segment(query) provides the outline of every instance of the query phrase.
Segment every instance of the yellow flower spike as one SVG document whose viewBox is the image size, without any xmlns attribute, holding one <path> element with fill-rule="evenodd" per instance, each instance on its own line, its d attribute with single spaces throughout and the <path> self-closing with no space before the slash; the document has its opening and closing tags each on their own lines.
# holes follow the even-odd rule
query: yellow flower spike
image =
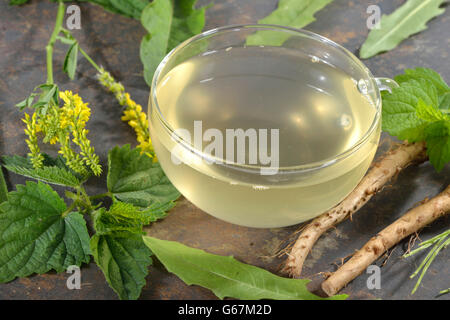
<svg viewBox="0 0 450 320">
<path fill-rule="evenodd" d="M 133 101 L 130 96 L 125 90 L 122 84 L 116 81 L 108 72 L 103 69 L 101 69 L 98 75 L 99 82 L 107 89 L 114 94 L 120 105 L 124 105 L 126 107 L 120 120 L 127 122 L 135 131 L 137 141 L 140 143 L 138 147 L 142 150 L 143 153 L 151 155 L 154 159 L 154 153 L 149 134 L 147 118 L 146 114 L 142 110 L 142 106 Z"/>
</svg>

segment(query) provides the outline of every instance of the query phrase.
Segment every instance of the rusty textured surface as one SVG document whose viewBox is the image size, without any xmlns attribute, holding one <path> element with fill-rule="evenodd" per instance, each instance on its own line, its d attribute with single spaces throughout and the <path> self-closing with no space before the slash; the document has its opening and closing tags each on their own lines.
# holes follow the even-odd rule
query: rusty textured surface
<svg viewBox="0 0 450 320">
<path fill-rule="evenodd" d="M 47 1 L 34 1 L 20 8 L 7 6 L 6 1 L 0 2 L 0 150 L 0 154 L 25 154 L 26 150 L 20 112 L 13 105 L 23 99 L 36 85 L 45 81 L 45 44 L 53 27 L 56 5 Z M 421 200 L 436 194 L 450 183 L 450 170 L 448 166 L 438 175 L 428 163 L 416 167 L 410 167 L 399 175 L 395 183 L 376 196 L 350 221 L 346 221 L 320 239 L 306 262 L 304 276 L 313 279 L 310 289 L 316 290 L 322 278 L 319 272 L 334 270 L 341 259 L 360 247 L 372 236 Z M 164 221 L 157 223 L 148 230 L 149 234 L 166 239 L 174 240 L 218 254 L 233 255 L 240 260 L 277 272 L 282 259 L 274 257 L 280 246 L 288 243 L 297 227 L 273 229 L 251 229 L 228 224 L 206 215 L 183 198 Z M 134 98 L 143 105 L 147 104 L 148 88 L 143 80 L 139 54 L 139 44 L 144 32 L 137 21 L 108 13 L 98 7 L 82 3 L 82 29 L 74 32 L 81 44 L 98 62 L 112 72 L 115 77 L 122 82 Z M 353 299 L 433 299 L 439 290 L 449 287 L 449 250 L 443 251 L 430 268 L 420 289 L 413 297 L 409 294 L 416 281 L 408 278 L 424 255 L 404 260 L 399 258 L 407 246 L 407 239 L 397 246 L 382 270 L 381 290 L 368 290 L 366 286 L 367 275 L 362 275 L 343 290 Z M 121 109 L 112 96 L 102 90 L 94 79 L 95 71 L 81 59 L 75 82 L 70 82 L 60 69 L 65 48 L 58 45 L 55 51 L 55 80 L 62 88 L 77 91 L 93 107 L 93 116 L 89 126 L 91 137 L 104 165 L 106 158 L 107 150 L 118 144 L 133 143 L 133 133 L 120 119 Z M 427 30 L 405 41 L 392 51 L 364 61 L 375 75 L 391 77 L 407 67 L 422 66 L 435 68 L 450 82 L 450 67 L 448 63 L 450 16 L 448 8 L 446 13 L 430 22 Z M 0 299 L 117 299 L 99 269 L 92 263 L 82 268 L 82 290 L 68 290 L 65 285 L 68 274 L 56 274 L 38 275 L 0 285 Z M 390 13 L 404 1 L 358 1 L 336 0 L 316 15 L 317 20 L 305 28 L 330 38 L 356 53 L 367 35 L 366 20 L 366 9 L 369 4 L 380 4 L 383 13 Z M 207 14 L 207 29 L 233 23 L 252 23 L 265 16 L 276 7 L 277 0 L 217 0 Z M 156 262 L 150 269 L 147 284 L 142 293 L 141 299 L 215 299 L 214 295 L 204 288 L 186 285 Z M 426 238 L 448 228 L 450 217 L 438 221 L 421 232 L 420 237 Z M 90 193 L 105 192 L 104 177 L 89 181 L 88 189 Z M 9 187 L 24 182 L 23 178 L 8 173 Z M 387 149 L 392 141 L 385 135 L 379 153 Z M 450 299 L 448 294 L 437 299 Z M 384 263 L 382 258 L 376 264 Z"/>
</svg>

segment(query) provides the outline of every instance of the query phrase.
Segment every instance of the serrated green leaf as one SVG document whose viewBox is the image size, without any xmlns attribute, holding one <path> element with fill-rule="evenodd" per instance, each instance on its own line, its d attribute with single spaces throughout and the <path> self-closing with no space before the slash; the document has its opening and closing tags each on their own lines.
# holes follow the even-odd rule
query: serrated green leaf
<svg viewBox="0 0 450 320">
<path fill-rule="evenodd" d="M 24 185 L 17 185 L 17 191 L 9 193 L 7 201 L 0 204 L 0 282 L 7 282 L 17 277 L 25 277 L 34 273 L 42 274 L 52 270 L 62 272 L 72 265 L 78 266 L 82 263 L 88 263 L 90 258 L 89 237 L 84 218 L 80 213 L 72 212 L 62 216 L 67 208 L 63 200 L 48 185 L 41 183 L 28 182 Z"/>
<path fill-rule="evenodd" d="M 70 47 L 67 52 L 64 62 L 63 66 L 63 70 L 69 77 L 72 81 L 74 79 L 77 66 L 78 54 L 79 47 L 78 42 L 74 42 Z"/>
<path fill-rule="evenodd" d="M 333 1 L 331 0 L 280 0 L 277 9 L 273 11 L 270 15 L 258 21 L 259 24 L 270 24 L 286 26 L 297 28 L 302 28 L 316 20 L 315 19 L 314 14 Z M 289 34 L 273 31 L 258 31 L 248 37 L 247 38 L 247 45 L 263 45 L 280 46 L 289 38 Z"/>
<path fill-rule="evenodd" d="M 439 109 L 444 110 L 449 110 L 450 108 L 450 92 L 444 94 L 439 97 Z"/>
<path fill-rule="evenodd" d="M 144 66 L 144 77 L 148 85 L 151 85 L 153 75 L 157 67 L 167 53 L 177 45 L 183 41 L 201 32 L 205 23 L 205 7 L 198 9 L 193 9 L 197 0 L 160 0 L 155 0 L 147 5 L 143 11 L 140 19 L 142 24 L 148 33 L 141 41 L 140 54 L 141 60 Z"/>
<path fill-rule="evenodd" d="M 188 285 L 199 285 L 211 290 L 221 299 L 228 297 L 243 299 L 271 299 L 294 300 L 321 300 L 323 299 L 309 292 L 306 286 L 309 280 L 303 279 L 290 279 L 277 276 L 263 269 L 242 263 L 229 256 L 221 256 L 208 253 L 202 250 L 191 248 L 177 242 L 162 240 L 151 237 L 143 236 L 144 242 L 169 271 L 177 275 Z M 347 295 L 339 295 L 329 299 L 345 299 Z"/>
<path fill-rule="evenodd" d="M 162 204 L 176 200 L 180 195 L 165 175 L 159 164 L 153 162 L 151 158 L 141 153 L 139 149 L 131 149 L 129 145 L 121 147 L 116 147 L 109 152 L 108 159 L 109 169 L 107 179 L 107 185 L 108 189 L 115 197 L 121 201 L 130 203 L 136 206 L 147 208 L 155 203 Z"/>
<path fill-rule="evenodd" d="M 427 104 L 421 99 L 419 99 L 416 109 L 416 116 L 420 119 L 427 122 L 432 122 L 444 120 L 450 120 L 450 118 L 439 110 L 439 108 L 435 107 L 432 105 Z"/>
<path fill-rule="evenodd" d="M 360 52 L 360 57 L 364 59 L 371 57 L 381 52 L 390 50 L 396 47 L 402 41 L 408 37 L 427 28 L 426 23 L 431 19 L 443 13 L 446 9 L 442 8 L 438 8 L 447 0 L 409 0 L 391 14 L 382 16 L 380 21 L 379 28 L 375 28 L 371 30 L 366 40 L 362 46 Z"/>
<path fill-rule="evenodd" d="M 439 121 L 431 124 L 425 129 L 426 139 L 427 151 L 430 161 L 437 171 L 440 172 L 449 161 L 450 163 L 450 121 Z"/>
<path fill-rule="evenodd" d="M 431 82 L 421 79 L 416 80 L 412 79 L 402 83 L 400 87 L 392 89 L 392 93 L 387 93 L 383 94 L 382 120 L 382 129 L 402 140 L 407 140 L 411 142 L 424 141 L 424 135 L 423 131 L 426 125 L 426 122 L 417 117 L 416 108 L 420 99 L 427 105 L 437 105 L 438 101 L 437 91 Z"/>
<path fill-rule="evenodd" d="M 59 185 L 71 187 L 78 187 L 82 182 L 71 172 L 67 169 L 62 167 L 56 166 L 45 166 L 42 168 L 34 168 L 29 160 L 29 159 L 15 155 L 16 156 L 3 156 L 2 158 L 5 168 L 17 174 L 49 183 Z"/>
<path fill-rule="evenodd" d="M 138 298 L 145 283 L 145 278 L 148 273 L 148 267 L 152 262 L 150 257 L 151 252 L 144 244 L 141 236 L 131 235 L 127 237 L 116 237 L 112 235 L 96 235 L 91 238 L 91 247 L 92 253 L 97 264 L 103 272 L 107 281 L 111 287 L 118 295 L 120 299 L 129 299 L 133 300 Z"/>
<path fill-rule="evenodd" d="M 436 89 L 439 96 L 450 92 L 450 89 L 447 84 L 443 79 L 440 74 L 433 70 L 428 68 L 417 67 L 413 69 L 405 69 L 403 74 L 398 75 L 394 78 L 397 83 L 401 84 L 410 80 L 416 80 L 420 79 L 429 81 L 433 84 Z"/>
</svg>

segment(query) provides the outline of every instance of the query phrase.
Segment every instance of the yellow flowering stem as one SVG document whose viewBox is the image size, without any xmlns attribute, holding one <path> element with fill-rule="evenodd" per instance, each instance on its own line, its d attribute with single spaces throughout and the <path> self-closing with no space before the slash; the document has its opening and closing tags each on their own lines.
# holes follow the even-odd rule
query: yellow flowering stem
<svg viewBox="0 0 450 320">
<path fill-rule="evenodd" d="M 26 142 L 30 151 L 29 156 L 30 156 L 30 160 L 34 168 L 41 168 L 43 165 L 44 158 L 40 151 L 38 144 L 37 133 L 39 131 L 37 126 L 36 119 L 36 113 L 33 114 L 31 118 L 26 112 L 25 114 L 25 118 L 21 120 L 26 124 L 26 129 L 24 130 L 28 138 Z"/>
<path fill-rule="evenodd" d="M 129 124 L 135 131 L 137 140 L 139 143 L 138 147 L 156 161 L 156 159 L 150 137 L 149 132 L 147 116 L 142 110 L 142 106 L 131 99 L 129 93 L 125 92 L 125 89 L 122 84 L 114 79 L 109 72 L 101 68 L 98 75 L 99 83 L 114 94 L 120 105 L 125 106 L 125 110 L 121 119 Z"/>
</svg>

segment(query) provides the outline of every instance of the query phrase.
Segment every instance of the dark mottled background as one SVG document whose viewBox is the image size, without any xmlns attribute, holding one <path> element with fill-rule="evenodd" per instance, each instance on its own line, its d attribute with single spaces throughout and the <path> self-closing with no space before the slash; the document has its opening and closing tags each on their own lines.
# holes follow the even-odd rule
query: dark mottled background
<svg viewBox="0 0 450 320">
<path fill-rule="evenodd" d="M 13 105 L 25 98 L 35 86 L 45 81 L 45 45 L 53 28 L 57 4 L 33 0 L 29 4 L 19 8 L 7 6 L 7 1 L 0 2 L 0 154 L 26 154 L 21 114 Z M 310 289 L 315 290 L 322 279 L 319 272 L 335 270 L 341 259 L 358 249 L 372 236 L 424 198 L 435 195 L 450 183 L 449 166 L 437 175 L 429 164 L 409 168 L 399 175 L 395 183 L 376 196 L 350 221 L 346 221 L 320 239 L 306 262 L 304 276 L 313 279 Z M 261 230 L 235 226 L 210 217 L 185 200 L 180 200 L 167 219 L 153 225 L 147 232 L 157 237 L 174 240 L 218 254 L 233 255 L 238 259 L 276 272 L 282 260 L 275 257 L 279 247 L 289 241 L 297 227 Z M 142 68 L 139 58 L 139 44 L 144 32 L 138 21 L 111 14 L 96 6 L 84 3 L 82 7 L 82 29 L 73 32 L 88 53 L 123 83 L 134 99 L 143 105 L 147 104 L 149 90 L 142 77 Z M 368 290 L 366 286 L 367 274 L 363 274 L 342 291 L 354 299 L 432 299 L 440 290 L 450 287 L 449 250 L 443 251 L 431 266 L 418 292 L 413 296 L 409 294 L 416 281 L 408 279 L 424 255 L 405 260 L 400 258 L 408 244 L 406 239 L 395 248 L 387 263 L 382 268 L 381 290 Z M 121 108 L 111 95 L 102 90 L 95 80 L 95 71 L 81 59 L 75 82 L 70 82 L 60 69 L 66 48 L 58 45 L 55 51 L 55 81 L 63 88 L 78 92 L 93 107 L 93 117 L 89 124 L 90 136 L 104 165 L 108 149 L 118 144 L 133 143 L 135 138 L 129 127 L 120 121 Z M 447 8 L 447 12 L 430 22 L 427 30 L 403 42 L 395 50 L 364 61 L 375 75 L 391 77 L 408 67 L 421 66 L 435 68 L 450 82 L 449 49 L 450 12 Z M 0 299 L 117 299 L 99 269 L 92 263 L 82 268 L 82 289 L 69 291 L 66 287 L 67 274 L 51 274 L 34 276 L 0 285 Z M 405 1 L 360 1 L 336 0 L 316 15 L 317 20 L 305 28 L 332 39 L 356 54 L 367 35 L 366 20 L 366 8 L 371 4 L 380 4 L 383 13 L 389 13 Z M 276 8 L 277 0 L 214 0 L 215 4 L 207 13 L 207 29 L 234 23 L 254 23 Z M 188 287 L 157 262 L 150 269 L 147 284 L 142 293 L 141 299 L 215 299 L 214 295 L 207 290 L 196 286 Z M 425 239 L 449 227 L 450 217 L 438 221 L 421 232 L 420 237 Z M 105 177 L 89 181 L 88 192 L 105 192 Z M 9 187 L 25 181 L 21 178 L 9 173 Z M 379 152 L 386 150 L 391 140 L 385 135 Z M 449 294 L 438 299 L 450 299 Z M 376 262 L 382 266 L 384 258 Z"/>
</svg>

